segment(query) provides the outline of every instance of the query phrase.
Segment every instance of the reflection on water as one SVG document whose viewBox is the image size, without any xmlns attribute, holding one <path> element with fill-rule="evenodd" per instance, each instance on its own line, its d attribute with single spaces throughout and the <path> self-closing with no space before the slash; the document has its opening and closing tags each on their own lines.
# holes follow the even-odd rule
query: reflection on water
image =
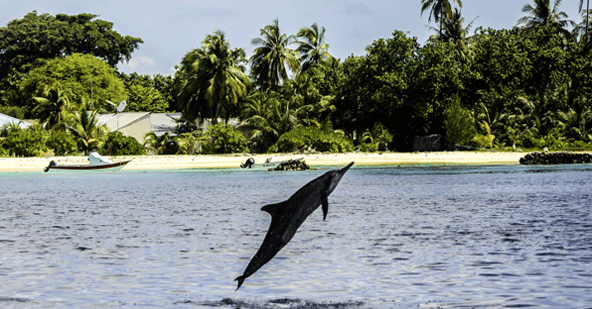
<svg viewBox="0 0 592 309">
<path fill-rule="evenodd" d="M 270 262 L 247 280 L 237 293 L 234 278 L 241 274 L 263 239 L 269 223 L 269 215 L 259 210 L 264 205 L 284 200 L 305 184 L 326 170 L 286 173 L 228 170 L 207 171 L 125 172 L 114 174 L 0 174 L 0 307 L 18 308 L 75 307 L 274 308 L 314 308 L 511 307 L 584 308 L 592 303 L 592 268 L 591 165 L 545 167 L 503 166 L 418 166 L 391 168 L 352 168 L 329 198 L 328 220 L 323 223 L 321 210 L 312 214 L 287 246 Z"/>
</svg>

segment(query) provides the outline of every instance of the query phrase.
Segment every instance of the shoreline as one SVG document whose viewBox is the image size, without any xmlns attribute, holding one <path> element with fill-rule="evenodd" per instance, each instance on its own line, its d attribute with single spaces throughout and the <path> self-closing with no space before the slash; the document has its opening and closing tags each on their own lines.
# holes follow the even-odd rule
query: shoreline
<svg viewBox="0 0 592 309">
<path fill-rule="evenodd" d="M 445 152 L 402 153 L 398 152 L 368 153 L 355 152 L 347 153 L 290 154 L 286 153 L 274 154 L 259 154 L 255 155 L 247 154 L 209 155 L 155 155 L 106 157 L 115 162 L 131 160 L 121 171 L 146 170 L 208 169 L 217 169 L 240 168 L 240 164 L 245 162 L 250 157 L 254 158 L 256 163 L 263 163 L 266 159 L 271 158 L 275 161 L 303 158 L 310 167 L 329 166 L 337 166 L 346 165 L 353 161 L 358 166 L 387 166 L 433 164 L 450 165 L 484 165 L 507 164 L 519 164 L 519 159 L 525 156 L 528 152 L 474 152 L 453 151 Z M 88 156 L 69 156 L 65 157 L 34 157 L 28 158 L 0 157 L 0 172 L 41 172 L 52 160 L 59 164 L 71 165 L 78 164 L 88 164 Z"/>
</svg>

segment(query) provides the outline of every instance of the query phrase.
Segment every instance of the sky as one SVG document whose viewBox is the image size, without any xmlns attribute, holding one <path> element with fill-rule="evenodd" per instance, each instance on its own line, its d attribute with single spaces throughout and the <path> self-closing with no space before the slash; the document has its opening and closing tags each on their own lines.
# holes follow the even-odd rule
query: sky
<svg viewBox="0 0 592 309">
<path fill-rule="evenodd" d="M 256 47 L 250 43 L 252 39 L 260 36 L 260 29 L 278 19 L 281 32 L 295 35 L 299 29 L 310 26 L 315 22 L 326 29 L 325 38 L 330 54 L 342 60 L 352 55 L 365 55 L 365 48 L 378 39 L 391 37 L 395 30 L 404 31 L 408 37 L 415 37 L 423 45 L 430 36 L 436 32 L 427 26 L 437 27 L 434 21 L 428 22 L 429 10 L 421 14 L 421 0 L 183 0 L 0 0 L 0 27 L 6 26 L 9 21 L 22 18 L 29 12 L 36 10 L 38 14 L 47 13 L 54 15 L 60 13 L 71 15 L 90 13 L 114 24 L 113 29 L 122 35 L 128 35 L 141 38 L 144 42 L 132 55 L 131 61 L 118 64 L 118 70 L 128 73 L 174 75 L 174 67 L 179 64 L 186 53 L 200 46 L 205 37 L 217 30 L 223 31 L 230 42 L 232 48 L 244 48 L 248 58 Z M 501 29 L 509 29 L 515 26 L 518 19 L 527 14 L 520 12 L 523 6 L 533 0 L 463 0 L 462 14 L 466 25 L 474 20 L 470 34 L 478 27 Z M 560 10 L 567 13 L 570 19 L 578 23 L 582 20 L 578 12 L 580 0 L 563 0 Z"/>
</svg>

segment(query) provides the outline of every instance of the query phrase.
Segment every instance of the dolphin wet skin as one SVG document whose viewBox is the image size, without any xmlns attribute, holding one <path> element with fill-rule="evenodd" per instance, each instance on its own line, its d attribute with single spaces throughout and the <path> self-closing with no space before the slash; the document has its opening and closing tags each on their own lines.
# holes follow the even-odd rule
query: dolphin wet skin
<svg viewBox="0 0 592 309">
<path fill-rule="evenodd" d="M 245 279 L 252 275 L 265 264 L 271 260 L 293 237 L 301 225 L 309 215 L 322 205 L 323 215 L 323 220 L 325 220 L 328 212 L 328 197 L 336 187 L 343 176 L 354 163 L 353 162 L 341 169 L 330 171 L 315 179 L 305 185 L 284 202 L 264 206 L 261 210 L 269 213 L 272 217 L 269 228 L 261 246 L 248 265 L 243 274 L 234 280 L 238 282 L 237 291 L 241 286 Z"/>
</svg>

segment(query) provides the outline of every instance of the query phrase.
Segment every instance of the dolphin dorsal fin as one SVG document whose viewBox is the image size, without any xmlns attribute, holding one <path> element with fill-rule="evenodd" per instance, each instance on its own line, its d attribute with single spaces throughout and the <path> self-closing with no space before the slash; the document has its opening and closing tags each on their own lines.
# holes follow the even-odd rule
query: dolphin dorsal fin
<svg viewBox="0 0 592 309">
<path fill-rule="evenodd" d="M 267 212 L 273 217 L 282 209 L 285 207 L 286 203 L 286 201 L 283 202 L 274 204 L 267 205 L 261 208 L 262 211 L 266 211 Z"/>
</svg>

